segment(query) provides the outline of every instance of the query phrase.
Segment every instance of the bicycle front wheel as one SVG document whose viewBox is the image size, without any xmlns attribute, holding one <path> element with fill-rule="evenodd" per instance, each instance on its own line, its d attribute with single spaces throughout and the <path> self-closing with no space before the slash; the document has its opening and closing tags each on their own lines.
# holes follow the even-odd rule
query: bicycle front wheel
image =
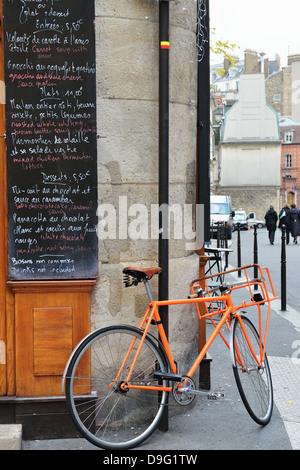
<svg viewBox="0 0 300 470">
<path fill-rule="evenodd" d="M 94 445 L 108 450 L 127 449 L 135 447 L 149 437 L 157 427 L 161 419 L 164 407 L 167 402 L 167 391 L 147 390 L 148 386 L 158 386 L 158 380 L 154 378 L 154 371 L 167 371 L 165 357 L 160 352 L 152 339 L 147 337 L 143 343 L 130 380 L 130 384 L 145 387 L 144 389 L 126 389 L 124 385 L 134 357 L 141 342 L 142 334 L 138 329 L 124 325 L 104 328 L 96 331 L 86 338 L 75 353 L 69 367 L 66 379 L 66 397 L 71 417 L 81 434 Z M 167 386 L 165 382 L 161 385 Z"/>
<path fill-rule="evenodd" d="M 243 402 L 248 412 L 254 421 L 261 425 L 265 425 L 270 421 L 273 407 L 273 391 L 271 375 L 266 354 L 263 362 L 260 364 L 260 345 L 259 336 L 255 327 L 249 319 L 242 315 L 240 317 L 248 337 L 248 342 L 238 317 L 234 318 L 232 326 L 231 347 L 231 352 L 234 374 L 238 389 Z"/>
</svg>

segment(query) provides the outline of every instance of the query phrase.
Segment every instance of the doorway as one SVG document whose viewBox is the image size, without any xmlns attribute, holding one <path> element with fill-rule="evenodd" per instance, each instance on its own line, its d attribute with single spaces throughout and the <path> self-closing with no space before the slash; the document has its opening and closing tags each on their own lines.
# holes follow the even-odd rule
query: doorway
<svg viewBox="0 0 300 470">
<path fill-rule="evenodd" d="M 288 192 L 287 195 L 287 203 L 290 207 L 291 205 L 291 204 L 295 203 L 295 193 L 293 192 Z"/>
</svg>

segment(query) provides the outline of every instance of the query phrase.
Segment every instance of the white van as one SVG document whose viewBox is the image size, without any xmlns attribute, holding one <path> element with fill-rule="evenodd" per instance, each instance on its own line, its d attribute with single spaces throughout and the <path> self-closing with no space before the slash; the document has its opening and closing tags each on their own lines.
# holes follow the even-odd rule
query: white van
<svg viewBox="0 0 300 470">
<path fill-rule="evenodd" d="M 210 227 L 211 235 L 217 234 L 218 223 L 226 223 L 226 229 L 227 239 L 231 239 L 233 228 L 233 223 L 234 211 L 232 211 L 231 196 L 214 195 L 210 195 Z"/>
</svg>

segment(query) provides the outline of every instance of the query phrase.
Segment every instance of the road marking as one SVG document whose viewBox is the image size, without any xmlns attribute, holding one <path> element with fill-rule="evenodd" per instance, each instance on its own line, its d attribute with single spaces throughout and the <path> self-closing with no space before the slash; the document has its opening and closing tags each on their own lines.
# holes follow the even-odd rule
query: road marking
<svg viewBox="0 0 300 470">
<path fill-rule="evenodd" d="M 292 323 L 295 328 L 300 329 L 300 314 L 296 310 L 291 307 L 287 305 L 285 311 L 281 310 L 281 299 L 277 299 L 271 302 L 271 309 L 274 311 L 284 319 L 288 320 L 291 324 Z"/>
<path fill-rule="evenodd" d="M 281 302 L 280 298 L 276 299 L 271 302 L 271 309 L 274 311 L 284 319 L 289 321 L 289 322 L 293 324 L 294 327 L 300 330 L 300 313 L 288 305 L 287 304 L 286 309 L 285 311 L 281 310 Z M 234 272 L 229 274 L 237 280 L 241 281 L 246 278 L 245 277 L 239 278 L 237 272 Z M 228 266 L 228 270 L 235 269 L 237 269 L 232 266 Z M 269 297 L 272 298 L 273 294 L 269 292 Z"/>
</svg>

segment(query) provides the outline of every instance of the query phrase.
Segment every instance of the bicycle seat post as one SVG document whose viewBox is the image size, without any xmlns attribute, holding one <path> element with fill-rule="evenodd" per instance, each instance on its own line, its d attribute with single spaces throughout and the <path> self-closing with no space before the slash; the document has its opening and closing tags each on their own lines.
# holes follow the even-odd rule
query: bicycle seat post
<svg viewBox="0 0 300 470">
<path fill-rule="evenodd" d="M 153 302 L 154 300 L 154 299 L 150 285 L 148 279 L 146 279 L 142 282 L 144 282 L 145 288 L 147 292 L 148 296 L 150 302 Z"/>
</svg>

